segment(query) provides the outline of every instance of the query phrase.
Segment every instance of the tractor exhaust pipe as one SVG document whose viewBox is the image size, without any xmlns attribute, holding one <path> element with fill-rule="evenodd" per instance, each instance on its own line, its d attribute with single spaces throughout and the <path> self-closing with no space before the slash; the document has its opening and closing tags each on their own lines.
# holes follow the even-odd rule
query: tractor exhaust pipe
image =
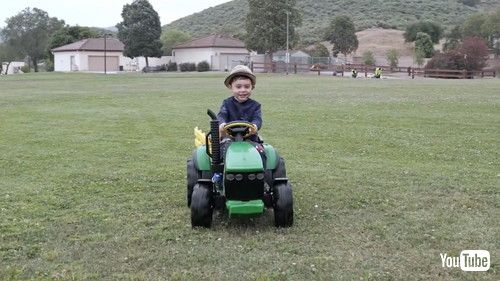
<svg viewBox="0 0 500 281">
<path fill-rule="evenodd" d="M 207 112 L 211 119 L 210 123 L 211 131 L 210 129 L 211 141 L 212 166 L 212 171 L 215 172 L 222 172 L 222 167 L 220 166 L 221 162 L 220 140 L 219 137 L 219 122 L 216 115 L 212 110 L 208 109 Z"/>
</svg>

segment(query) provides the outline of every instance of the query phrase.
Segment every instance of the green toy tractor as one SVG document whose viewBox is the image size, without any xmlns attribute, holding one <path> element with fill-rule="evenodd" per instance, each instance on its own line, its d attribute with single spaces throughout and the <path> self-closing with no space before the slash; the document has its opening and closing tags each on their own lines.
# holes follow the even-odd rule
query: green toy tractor
<svg viewBox="0 0 500 281">
<path fill-rule="evenodd" d="M 253 134 L 253 125 L 247 122 L 231 122 L 225 125 L 224 129 L 229 139 L 221 144 L 219 138 L 219 123 L 214 113 L 209 109 L 208 114 L 212 119 L 210 123 L 211 130 L 205 137 L 205 142 L 196 148 L 192 157 L 187 162 L 187 204 L 191 211 L 191 223 L 193 227 L 210 227 L 212 222 L 212 216 L 215 209 L 227 211 L 229 217 L 240 216 L 252 216 L 262 214 L 266 208 L 272 208 L 274 212 L 275 227 L 289 227 L 293 225 L 293 198 L 291 186 L 286 176 L 285 163 L 276 150 L 271 145 L 254 142 L 249 140 Z"/>
</svg>

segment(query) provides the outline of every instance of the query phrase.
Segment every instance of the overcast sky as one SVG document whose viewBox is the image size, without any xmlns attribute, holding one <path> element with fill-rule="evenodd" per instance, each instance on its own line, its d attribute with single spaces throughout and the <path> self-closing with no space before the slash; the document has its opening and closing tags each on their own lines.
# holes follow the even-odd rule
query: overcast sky
<svg viewBox="0 0 500 281">
<path fill-rule="evenodd" d="M 134 0 L 0 0 L 0 28 L 6 25 L 5 20 L 15 15 L 27 7 L 33 8 L 35 7 L 46 11 L 50 17 L 56 17 L 63 20 L 70 25 L 74 25 L 100 27 L 107 27 L 114 26 L 122 20 L 121 16 L 121 12 L 124 5 Z M 231 1 L 232 0 L 149 0 L 153 7 L 159 14 L 162 26 L 175 20 L 223 3 Z"/>
</svg>

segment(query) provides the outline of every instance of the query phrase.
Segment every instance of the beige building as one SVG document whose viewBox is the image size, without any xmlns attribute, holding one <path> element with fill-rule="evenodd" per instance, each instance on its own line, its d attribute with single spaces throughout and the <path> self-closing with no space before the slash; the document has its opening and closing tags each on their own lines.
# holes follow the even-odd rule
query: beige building
<svg viewBox="0 0 500 281">
<path fill-rule="evenodd" d="M 206 37 L 197 39 L 181 44 L 174 46 L 172 52 L 172 60 L 178 64 L 187 63 L 194 63 L 196 64 L 203 61 L 207 61 L 210 65 L 210 70 L 223 71 L 231 68 L 238 64 L 241 64 L 249 61 L 249 52 L 246 48 L 244 42 L 237 39 L 220 35 L 211 35 Z"/>
</svg>

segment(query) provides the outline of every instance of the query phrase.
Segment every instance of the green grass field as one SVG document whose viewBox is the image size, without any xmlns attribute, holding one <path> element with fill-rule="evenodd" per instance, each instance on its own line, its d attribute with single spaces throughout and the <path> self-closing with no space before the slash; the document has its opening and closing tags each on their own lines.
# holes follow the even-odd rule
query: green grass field
<svg viewBox="0 0 500 281">
<path fill-rule="evenodd" d="M 185 164 L 193 149 L 193 127 L 209 128 L 207 108 L 217 110 L 222 100 L 229 94 L 222 84 L 224 74 L 142 74 L 115 75 L 46 73 L 0 77 L 0 279 L 83 280 L 147 280 L 400 280 L 429 279 L 498 280 L 500 268 L 500 79 L 468 80 L 372 80 L 309 76 L 259 75 L 253 97 L 263 104 L 264 124 L 261 135 L 278 149 L 287 162 L 288 175 L 294 188 L 295 224 L 292 229 L 274 229 L 272 210 L 255 219 L 230 219 L 215 215 L 213 229 L 191 229 L 190 214 L 185 201 Z M 457 268 L 442 268 L 440 253 L 456 256 L 465 249 L 483 249 L 491 252 L 492 268 L 487 272 L 464 272 Z"/>
</svg>

